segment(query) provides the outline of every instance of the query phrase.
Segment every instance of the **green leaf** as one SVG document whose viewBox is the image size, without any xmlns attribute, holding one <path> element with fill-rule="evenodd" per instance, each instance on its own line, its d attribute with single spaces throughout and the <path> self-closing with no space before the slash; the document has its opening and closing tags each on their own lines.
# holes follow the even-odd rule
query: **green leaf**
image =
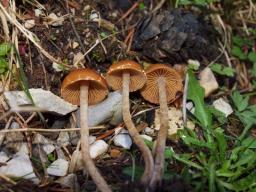
<svg viewBox="0 0 256 192">
<path fill-rule="evenodd" d="M 256 138 L 251 136 L 248 137 L 242 141 L 242 146 L 243 146 L 247 147 L 245 148 L 256 149 Z"/>
<path fill-rule="evenodd" d="M 196 117 L 202 125 L 204 127 L 210 127 L 212 124 L 212 116 L 208 108 L 205 106 L 204 101 L 204 90 L 200 85 L 191 71 L 188 72 L 189 77 L 188 90 L 188 99 L 193 101 L 193 102 L 195 106 L 195 115 Z"/>
<path fill-rule="evenodd" d="M 249 191 L 251 192 L 255 191 L 256 187 L 255 189 L 256 183 L 256 173 L 255 171 L 253 172 L 249 175 L 238 180 L 232 183 L 236 190 L 237 191 L 244 191 L 248 189 L 253 189 Z M 253 187 L 255 188 L 252 188 Z"/>
<path fill-rule="evenodd" d="M 144 10 L 145 9 L 145 5 L 142 1 L 140 4 L 139 2 L 139 8 L 140 10 Z"/>
<path fill-rule="evenodd" d="M 248 59 L 253 63 L 256 63 L 256 53 L 254 52 L 250 52 L 248 55 Z"/>
<path fill-rule="evenodd" d="M 244 110 L 248 107 L 249 96 L 244 97 L 239 93 L 240 92 L 236 90 L 236 91 L 233 92 L 231 96 L 232 99 L 235 105 L 239 112 L 243 111 Z"/>
<path fill-rule="evenodd" d="M 210 67 L 212 70 L 213 71 L 218 74 L 221 75 L 225 75 L 229 77 L 233 77 L 235 72 L 235 71 L 234 69 L 230 67 L 226 67 L 220 64 L 214 63 L 216 64 L 212 64 Z"/>
<path fill-rule="evenodd" d="M 183 140 L 185 144 L 191 147 L 193 146 L 204 147 L 209 148 L 209 149 L 213 147 L 208 143 L 204 142 L 206 141 L 200 140 L 198 138 L 194 138 L 187 134 L 185 131 L 181 130 L 178 133 L 179 137 Z"/>
<path fill-rule="evenodd" d="M 253 66 L 251 70 L 250 71 L 251 75 L 255 78 L 256 78 L 256 62 L 252 64 L 254 65 Z"/>
<path fill-rule="evenodd" d="M 239 47 L 242 47 L 245 43 L 244 39 L 238 36 L 234 35 L 232 38 L 233 43 Z"/>
<path fill-rule="evenodd" d="M 214 107 L 212 106 L 208 106 L 209 111 L 210 109 L 211 114 L 213 114 L 213 116 L 217 119 L 219 123 L 223 124 L 227 122 L 227 118 L 224 113 L 220 111 Z"/>
<path fill-rule="evenodd" d="M 225 137 L 224 130 L 220 128 L 218 128 L 214 130 L 214 133 L 218 144 L 219 154 L 219 155 L 221 162 L 224 162 L 227 148 L 227 142 Z"/>
<path fill-rule="evenodd" d="M 1 57 L 0 58 L 0 74 L 2 74 L 8 70 L 8 64 L 5 58 Z"/>
<path fill-rule="evenodd" d="M 3 43 L 1 44 L 0 45 L 0 56 L 6 56 L 8 52 L 9 52 L 11 48 L 11 44 L 7 43 Z"/>
<path fill-rule="evenodd" d="M 133 172 L 133 167 L 131 166 L 127 166 L 129 167 L 126 167 L 122 170 L 123 174 L 127 175 L 131 177 L 135 176 L 134 177 L 134 179 L 139 180 L 142 175 L 144 171 L 144 168 L 141 166 L 135 166 L 135 172 Z"/>
<path fill-rule="evenodd" d="M 231 53 L 235 56 L 242 60 L 245 60 L 247 57 L 243 52 L 240 47 L 236 46 L 235 46 L 231 49 Z"/>
</svg>

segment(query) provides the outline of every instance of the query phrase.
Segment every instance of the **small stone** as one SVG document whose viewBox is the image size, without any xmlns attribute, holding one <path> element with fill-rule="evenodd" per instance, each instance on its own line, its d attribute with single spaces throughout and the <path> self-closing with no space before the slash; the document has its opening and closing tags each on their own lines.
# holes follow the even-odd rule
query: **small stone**
<svg viewBox="0 0 256 192">
<path fill-rule="evenodd" d="M 72 42 L 71 44 L 71 48 L 74 49 L 76 49 L 79 45 L 79 43 L 77 42 Z"/>
<path fill-rule="evenodd" d="M 115 135 L 122 134 L 128 134 L 129 133 L 127 129 L 125 129 L 122 127 L 118 127 L 116 128 L 115 129 Z"/>
<path fill-rule="evenodd" d="M 64 21 L 64 18 L 62 17 L 57 16 L 55 13 L 50 13 L 52 14 L 49 14 L 47 18 L 49 19 L 49 24 L 55 27 L 60 26 L 62 26 Z"/>
<path fill-rule="evenodd" d="M 34 144 L 38 144 L 43 146 L 43 150 L 44 150 L 46 154 L 48 154 L 52 153 L 55 149 L 54 145 L 51 143 L 54 143 L 42 135 L 37 133 L 34 139 L 34 143 L 33 141 Z"/>
<path fill-rule="evenodd" d="M 94 159 L 99 156 L 106 152 L 107 152 L 109 145 L 103 140 L 99 140 L 95 141 L 91 146 L 90 144 L 90 155 L 92 159 Z"/>
<path fill-rule="evenodd" d="M 77 109 L 77 106 L 71 104 L 67 102 L 61 98 L 53 94 L 52 92 L 44 90 L 40 88 L 38 89 L 29 89 L 29 91 L 32 97 L 36 107 L 40 109 L 45 112 L 49 112 L 56 113 L 60 115 L 65 115 Z M 32 103 L 31 102 L 23 91 L 6 91 L 5 93 L 4 91 L 4 96 L 7 102 L 11 109 L 11 111 L 15 111 L 19 112 L 24 110 L 24 106 L 26 107 L 30 106 L 33 107 Z M 31 108 L 30 111 L 31 113 Z"/>
<path fill-rule="evenodd" d="M 179 109 L 174 108 L 176 107 L 170 107 L 168 111 L 169 122 L 168 137 L 169 139 L 174 140 L 174 141 L 178 139 L 177 136 L 177 131 L 184 128 L 183 126 L 182 111 Z M 160 129 L 160 111 L 158 108 L 155 113 L 155 122 L 154 120 L 155 129 L 158 130 Z M 187 121 L 187 127 L 191 129 L 194 129 L 195 127 L 194 123 L 192 121 L 188 120 Z"/>
<path fill-rule="evenodd" d="M 186 103 L 186 109 L 192 113 L 193 115 L 195 112 L 195 108 L 193 102 L 190 101 Z"/>
<path fill-rule="evenodd" d="M 220 99 L 215 100 L 213 103 L 214 108 L 220 111 L 225 114 L 226 118 L 227 117 L 234 112 L 233 111 L 233 110 L 229 103 L 228 103 L 222 98 L 218 98 Z"/>
<path fill-rule="evenodd" d="M 9 158 L 5 152 L 1 151 L 0 154 L 0 163 L 4 163 L 9 160 Z"/>
<path fill-rule="evenodd" d="M 56 182 L 55 180 L 55 182 L 60 184 L 65 187 L 69 187 L 71 190 L 72 191 L 80 191 L 79 189 L 79 185 L 78 183 L 76 174 L 68 174 L 67 176 L 59 178 Z"/>
<path fill-rule="evenodd" d="M 75 54 L 74 53 L 73 64 L 75 67 L 78 67 L 79 63 L 80 65 L 84 65 L 85 61 L 84 56 L 82 52 L 79 52 Z"/>
<path fill-rule="evenodd" d="M 98 13 L 96 12 L 98 11 L 92 10 L 90 17 L 91 22 L 92 21 L 96 21 L 100 18 Z"/>
<path fill-rule="evenodd" d="M 69 145 L 70 143 L 70 138 L 68 132 L 60 132 L 59 137 L 58 136 L 57 142 L 60 146 L 64 146 L 65 147 Z"/>
<path fill-rule="evenodd" d="M 90 145 L 94 143 L 96 141 L 96 137 L 95 136 L 91 136 L 90 134 L 89 139 L 89 143 Z"/>
<path fill-rule="evenodd" d="M 118 135 L 114 137 L 114 143 L 115 145 L 126 149 L 130 149 L 131 145 L 132 145 L 132 141 L 131 137 L 127 134 L 118 134 Z"/>
<path fill-rule="evenodd" d="M 144 139 L 150 141 L 154 140 L 153 139 L 153 138 L 147 135 L 143 134 L 139 135 Z"/>
<path fill-rule="evenodd" d="M 62 66 L 55 62 L 54 61 L 52 65 L 53 69 L 57 72 L 59 72 L 63 71 L 64 68 Z"/>
<path fill-rule="evenodd" d="M 83 11 L 87 11 L 91 9 L 90 5 L 86 5 L 83 10 Z"/>
<path fill-rule="evenodd" d="M 211 96 L 210 95 L 210 94 L 217 90 L 219 87 L 218 83 L 212 71 L 209 67 L 206 67 L 205 69 L 200 72 L 199 76 L 200 80 L 199 82 L 201 86 L 205 89 L 205 97 Z"/>
<path fill-rule="evenodd" d="M 121 153 L 121 151 L 117 149 L 111 149 L 110 154 L 110 155 L 112 158 L 116 158 L 120 157 Z"/>
<path fill-rule="evenodd" d="M 11 129 L 16 129 L 20 128 L 20 125 L 16 122 L 12 122 L 10 126 Z"/>
<path fill-rule="evenodd" d="M 193 69 L 198 70 L 200 66 L 200 62 L 198 60 L 194 60 L 190 59 L 188 60 L 188 64 L 193 66 Z"/>
<path fill-rule="evenodd" d="M 151 127 L 147 127 L 144 129 L 144 133 L 148 135 L 153 135 L 154 133 L 154 129 L 150 128 Z"/>
<path fill-rule="evenodd" d="M 36 9 L 34 10 L 35 16 L 36 17 L 40 17 L 41 14 L 42 16 L 42 10 L 40 9 Z"/>
<path fill-rule="evenodd" d="M 1 165 L 0 168 L 0 174 L 6 175 L 7 177 L 11 177 L 22 178 L 31 180 L 35 183 L 39 183 L 39 180 L 35 174 L 30 160 L 28 155 L 27 154 L 17 153 L 11 160 L 6 163 L 6 165 Z"/>
<path fill-rule="evenodd" d="M 69 162 L 63 159 L 58 159 L 51 164 L 50 165 L 47 169 L 47 173 L 50 175 L 55 176 L 64 176 L 66 175 L 68 170 Z"/>
<path fill-rule="evenodd" d="M 31 19 L 32 20 L 26 20 L 24 24 L 24 27 L 28 29 L 30 29 L 34 27 L 35 25 L 35 20 Z"/>
</svg>

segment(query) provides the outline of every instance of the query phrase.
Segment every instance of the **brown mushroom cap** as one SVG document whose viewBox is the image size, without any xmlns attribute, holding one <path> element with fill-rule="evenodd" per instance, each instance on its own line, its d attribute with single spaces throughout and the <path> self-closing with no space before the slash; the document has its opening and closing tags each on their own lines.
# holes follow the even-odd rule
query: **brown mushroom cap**
<svg viewBox="0 0 256 192">
<path fill-rule="evenodd" d="M 167 98 L 167 102 L 169 103 L 173 101 L 176 97 L 176 93 L 183 90 L 182 89 L 183 85 L 182 84 L 182 79 L 177 71 L 171 67 L 167 65 L 163 64 L 152 64 L 154 65 L 150 65 L 146 71 L 147 77 L 147 82 L 143 88 L 141 90 L 141 95 L 148 101 L 155 104 L 159 104 L 159 96 L 158 83 L 157 81 L 158 77 L 165 77 L 166 81 Z"/>
<path fill-rule="evenodd" d="M 106 75 L 106 80 L 108 84 L 113 90 L 117 90 L 122 88 L 122 80 L 123 82 L 122 74 L 127 72 L 128 73 L 130 74 L 130 86 L 129 84 L 130 90 L 128 91 L 132 92 L 142 88 L 146 81 L 146 75 L 144 71 L 141 66 L 137 62 L 130 60 L 123 60 L 121 61 L 120 61 L 111 65 Z"/>
<path fill-rule="evenodd" d="M 88 94 L 88 104 L 91 105 L 91 104 L 95 104 L 101 101 L 107 96 L 108 92 L 108 90 L 106 82 L 104 78 L 100 75 L 94 71 L 90 69 L 78 69 L 69 73 L 65 78 L 62 83 L 61 90 L 61 96 L 67 101 L 73 104 L 78 105 L 80 104 L 80 87 L 81 83 L 85 83 L 89 85 Z"/>
</svg>

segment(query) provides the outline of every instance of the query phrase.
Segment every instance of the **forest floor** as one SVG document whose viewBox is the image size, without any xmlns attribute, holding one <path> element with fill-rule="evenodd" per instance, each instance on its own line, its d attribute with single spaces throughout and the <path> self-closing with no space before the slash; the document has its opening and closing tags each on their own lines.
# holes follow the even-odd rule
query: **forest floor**
<svg viewBox="0 0 256 192">
<path fill-rule="evenodd" d="M 12 110 L 4 93 L 10 91 L 24 91 L 28 96 L 31 88 L 51 91 L 55 95 L 61 97 L 61 83 L 70 71 L 79 68 L 90 68 L 105 76 L 111 64 L 124 59 L 134 60 L 145 68 L 156 63 L 164 63 L 175 68 L 183 79 L 184 89 L 169 106 L 170 129 L 165 150 L 165 164 L 163 182 L 156 191 L 256 191 L 256 19 L 256 0 L 227 0 L 223 1 L 213 0 L 176 0 L 172 1 L 136 0 L 85 1 L 75 0 L 56 1 L 52 0 L 25 0 L 21 1 L 7 0 L 0 0 L 0 129 L 0 191 L 96 191 L 96 186 L 83 167 L 70 168 L 79 144 L 79 132 L 72 128 L 76 127 L 76 112 L 61 115 L 48 112 L 37 112 L 36 108 Z M 113 191 L 142 191 L 139 179 L 143 172 L 144 164 L 142 156 L 135 144 L 126 148 L 115 143 L 115 138 L 125 125 L 121 122 L 114 124 L 105 122 L 89 133 L 98 140 L 103 140 L 109 147 L 93 160 Z M 158 106 L 145 101 L 139 93 L 130 93 L 131 111 L 136 128 L 147 138 L 147 144 L 151 149 L 157 136 L 159 123 L 157 119 Z M 4 168 L 22 153 L 27 153 L 29 163 L 25 160 L 20 166 L 29 164 L 37 182 L 22 178 L 17 174 L 11 174 Z M 64 175 L 59 176 L 50 174 L 47 168 L 60 157 L 70 164 Z M 49 144 L 55 148 L 47 154 L 42 149 Z M 60 137 L 68 138 L 64 144 L 58 142 Z M 41 146 L 35 139 L 42 135 Z M 28 152 L 24 152 L 24 146 Z"/>
</svg>

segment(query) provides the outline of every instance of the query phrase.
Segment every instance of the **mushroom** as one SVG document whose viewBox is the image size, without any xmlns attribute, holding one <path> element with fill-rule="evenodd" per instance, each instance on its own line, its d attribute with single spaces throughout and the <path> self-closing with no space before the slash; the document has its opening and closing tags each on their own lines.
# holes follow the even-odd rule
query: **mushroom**
<svg viewBox="0 0 256 192">
<path fill-rule="evenodd" d="M 150 183 L 150 188 L 154 189 L 156 186 L 161 184 L 164 166 L 164 154 L 166 143 L 166 139 L 169 125 L 168 120 L 168 104 L 175 100 L 177 93 L 182 91 L 182 79 L 179 74 L 176 70 L 164 64 L 154 64 L 150 65 L 146 71 L 147 81 L 145 85 L 141 90 L 141 95 L 148 101 L 155 104 L 160 104 L 160 129 L 158 135 L 154 152 L 155 164 L 154 169 Z"/>
<path fill-rule="evenodd" d="M 135 143 L 138 147 L 142 153 L 144 160 L 145 165 L 145 169 L 143 175 L 141 179 L 142 184 L 145 186 L 149 183 L 154 166 L 153 159 L 150 149 L 148 148 L 143 139 L 140 135 L 133 122 L 131 118 L 130 110 L 129 97 L 129 92 L 133 92 L 143 87 L 146 81 L 146 75 L 144 71 L 139 64 L 133 61 L 129 60 L 124 60 L 118 62 L 111 65 L 107 73 L 106 78 L 108 84 L 113 90 L 117 90 L 122 89 L 122 95 L 123 93 L 122 102 L 122 109 L 123 119 L 126 126 L 129 132 Z"/>
<path fill-rule="evenodd" d="M 67 75 L 62 83 L 61 90 L 61 94 L 64 99 L 69 102 L 73 104 L 80 105 L 80 120 L 81 132 L 80 130 L 81 136 L 81 149 L 84 163 L 85 167 L 94 181 L 100 191 L 104 191 L 110 192 L 111 190 L 104 179 L 99 172 L 90 156 L 89 149 L 90 145 L 89 144 L 89 138 L 88 115 L 88 105 L 95 104 L 103 100 L 107 96 L 108 92 L 107 85 L 105 79 L 94 71 L 89 69 L 78 69 L 73 71 Z"/>
</svg>

